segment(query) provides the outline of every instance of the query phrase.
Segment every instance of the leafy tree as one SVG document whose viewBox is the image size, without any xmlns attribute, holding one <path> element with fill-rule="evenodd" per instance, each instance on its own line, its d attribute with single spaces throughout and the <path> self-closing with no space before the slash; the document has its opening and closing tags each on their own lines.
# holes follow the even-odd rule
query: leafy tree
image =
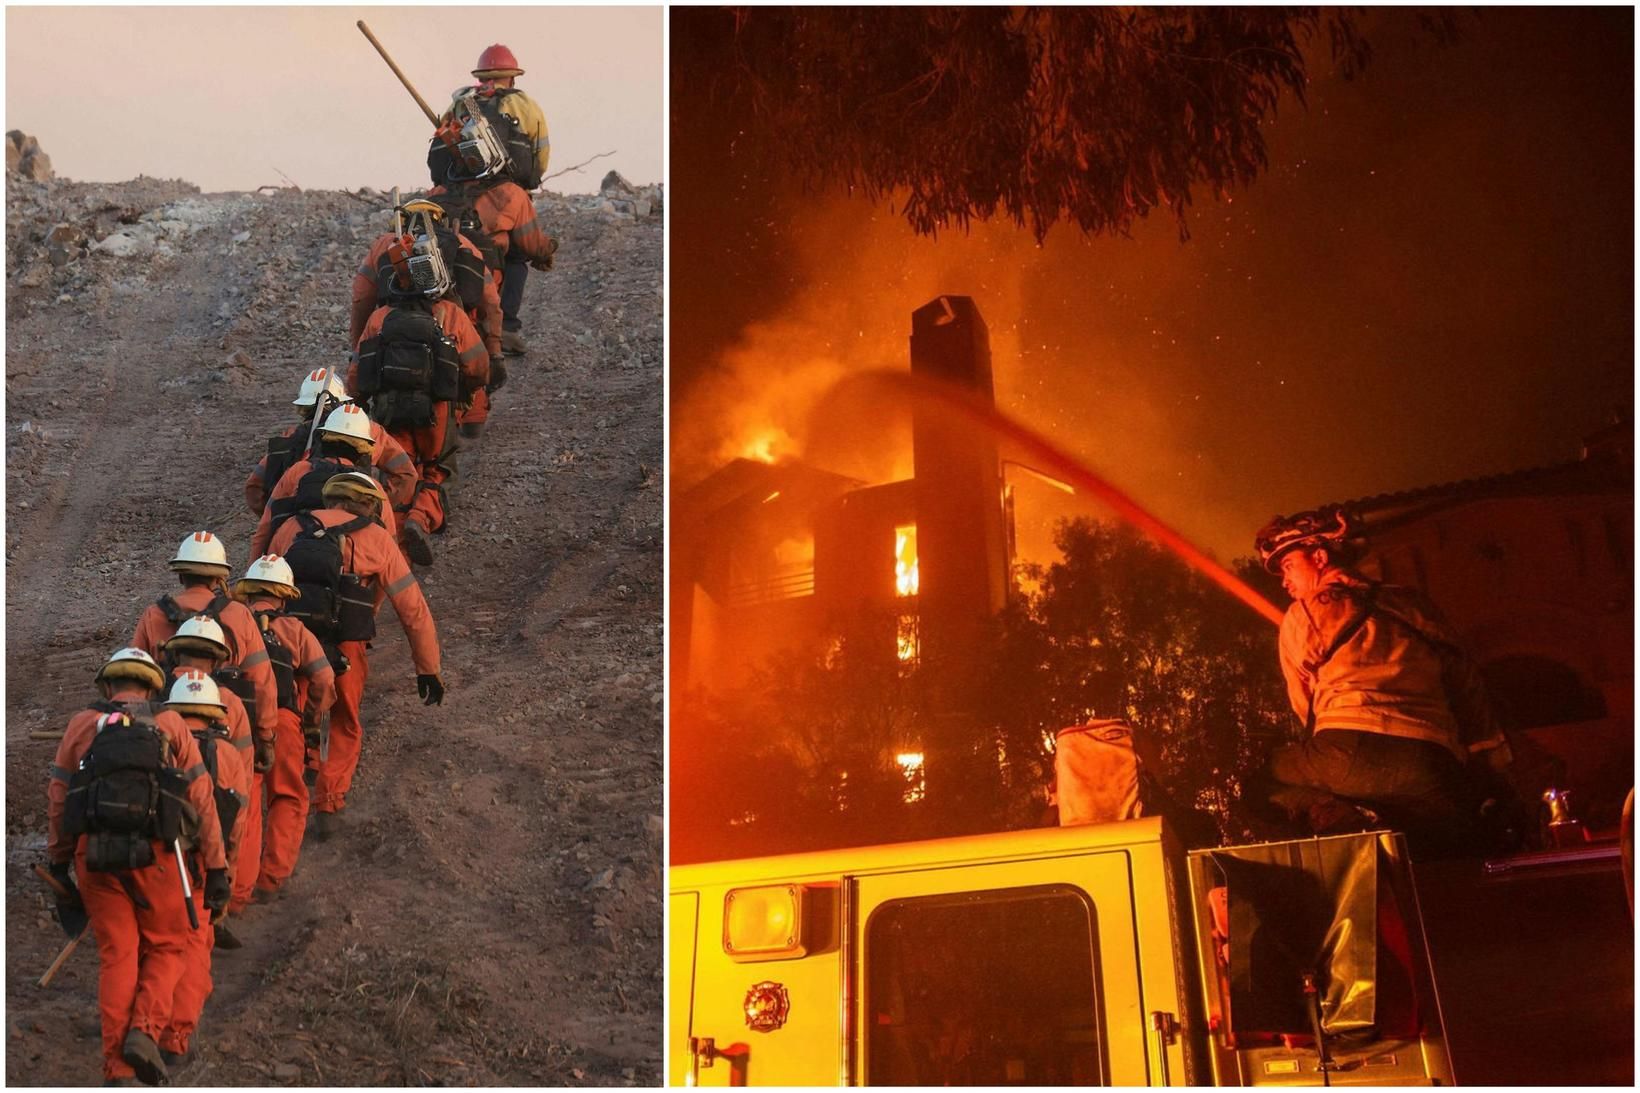
<svg viewBox="0 0 1640 1093">
<path fill-rule="evenodd" d="M 1115 8 L 762 8 L 674 11 L 673 95 L 681 113 L 716 112 L 736 119 L 735 153 L 768 156 L 810 183 L 843 186 L 873 199 L 898 198 L 908 221 L 922 234 L 1004 214 L 1041 237 L 1062 218 L 1090 233 L 1121 233 L 1156 208 L 1171 209 L 1185 235 L 1185 211 L 1199 186 L 1216 195 L 1251 182 L 1268 165 L 1261 125 L 1273 118 L 1284 92 L 1304 100 L 1307 45 L 1322 37 L 1346 77 L 1367 64 L 1371 52 L 1349 9 L 1233 7 Z M 1441 38 L 1453 37 L 1454 18 L 1441 14 L 1418 17 Z"/>
<path fill-rule="evenodd" d="M 1225 837 L 1241 835 L 1237 804 L 1240 780 L 1296 724 L 1287 706 L 1276 657 L 1274 628 L 1127 526 L 1081 519 L 1063 523 L 1056 538 L 1064 559 L 1034 573 L 1039 592 L 1017 599 L 992 625 L 979 664 L 969 666 L 961 715 L 954 715 L 937 666 L 904 664 L 894 657 L 894 619 L 865 613 L 839 623 L 832 643 L 801 660 L 767 666 L 746 686 L 726 695 L 687 697 L 674 711 L 675 739 L 700 743 L 672 749 L 675 861 L 863 844 L 1030 826 L 1043 822 L 1044 790 L 1052 782 L 1052 739 L 1057 730 L 1096 717 L 1121 718 L 1154 741 L 1161 765 L 1150 773 L 1177 804 L 1209 814 Z M 914 745 L 931 757 L 924 798 L 907 801 L 909 783 L 894 756 Z M 1272 579 L 1253 561 L 1242 564 L 1242 577 L 1273 592 Z"/>
</svg>

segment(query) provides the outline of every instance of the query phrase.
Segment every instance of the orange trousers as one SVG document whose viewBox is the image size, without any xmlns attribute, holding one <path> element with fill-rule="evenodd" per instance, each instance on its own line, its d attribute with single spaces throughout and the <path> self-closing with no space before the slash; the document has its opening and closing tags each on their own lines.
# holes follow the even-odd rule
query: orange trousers
<svg viewBox="0 0 1640 1093">
<path fill-rule="evenodd" d="M 300 716 L 297 712 L 280 707 L 275 743 L 274 767 L 264 775 L 264 794 L 267 800 L 259 875 L 255 881 L 256 887 L 271 891 L 283 884 L 294 873 L 304 835 L 309 801 L 308 789 L 304 780 L 305 748 Z"/>
<path fill-rule="evenodd" d="M 170 1021 L 178 986 L 187 969 L 191 929 L 172 850 L 155 842 L 155 864 L 127 873 L 132 889 L 147 905 L 146 910 L 129 894 L 114 874 L 89 872 L 83 849 L 77 854 L 76 869 L 81 894 L 96 939 L 99 961 L 98 997 L 102 1028 L 103 1075 L 105 1079 L 133 1077 L 135 1072 L 122 1058 L 123 1039 L 134 1028 L 160 1042 Z"/>
<path fill-rule="evenodd" d="M 156 1039 L 162 1049 L 179 1054 L 187 1052 L 193 1034 L 197 1027 L 206 1001 L 212 991 L 211 959 L 214 942 L 214 928 L 210 923 L 210 913 L 205 907 L 202 881 L 194 887 L 193 895 L 200 926 L 198 930 L 189 930 L 184 974 L 178 982 L 169 1021 L 163 1034 Z"/>
<path fill-rule="evenodd" d="M 486 388 L 480 388 L 475 392 L 470 406 L 465 410 L 457 409 L 456 419 L 459 424 L 481 424 L 487 421 L 490 410 L 490 397 Z"/>
<path fill-rule="evenodd" d="M 331 709 L 330 728 L 327 757 L 321 762 L 314 789 L 312 810 L 316 812 L 337 812 L 345 806 L 345 796 L 350 788 L 362 748 L 361 704 L 368 672 L 365 642 L 340 642 L 340 651 L 350 664 L 348 670 L 336 677 L 336 698 Z"/>
<path fill-rule="evenodd" d="M 232 865 L 232 886 L 228 912 L 238 914 L 248 905 L 259 872 L 264 838 L 262 808 L 264 775 L 254 773 L 249 801 L 242 808 L 244 823 Z"/>
</svg>

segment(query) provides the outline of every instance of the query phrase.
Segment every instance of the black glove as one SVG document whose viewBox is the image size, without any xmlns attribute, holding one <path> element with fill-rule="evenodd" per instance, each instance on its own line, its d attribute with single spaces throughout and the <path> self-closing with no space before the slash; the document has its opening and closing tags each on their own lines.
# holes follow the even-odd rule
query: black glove
<svg viewBox="0 0 1640 1093">
<path fill-rule="evenodd" d="M 444 686 L 439 676 L 435 674 L 417 674 L 418 693 L 425 705 L 441 705 L 445 692 Z"/>
<path fill-rule="evenodd" d="M 59 922 L 69 938 L 78 937 L 89 923 L 89 917 L 70 872 L 70 863 L 52 863 L 48 866 L 49 874 L 64 888 L 63 892 L 54 892 Z"/>
<path fill-rule="evenodd" d="M 230 899 L 231 889 L 226 868 L 207 870 L 204 894 L 204 904 L 211 912 L 211 921 L 214 922 L 221 917 Z"/>
<path fill-rule="evenodd" d="M 543 257 L 533 259 L 529 261 L 529 265 L 533 268 L 539 271 L 547 271 L 552 269 L 554 264 L 554 258 L 553 253 L 557 248 L 556 240 L 551 241 L 551 250 Z"/>
<path fill-rule="evenodd" d="M 489 372 L 489 382 L 486 387 L 487 391 L 492 393 L 500 389 L 505 383 L 507 379 L 507 369 L 500 356 L 491 356 Z"/>
<path fill-rule="evenodd" d="M 305 748 L 317 749 L 321 747 L 322 741 L 321 725 L 304 723 L 302 727 Z"/>
<path fill-rule="evenodd" d="M 266 773 L 272 769 L 275 759 L 275 742 L 273 737 L 255 736 L 254 741 L 254 760 L 253 767 L 255 773 Z"/>
</svg>

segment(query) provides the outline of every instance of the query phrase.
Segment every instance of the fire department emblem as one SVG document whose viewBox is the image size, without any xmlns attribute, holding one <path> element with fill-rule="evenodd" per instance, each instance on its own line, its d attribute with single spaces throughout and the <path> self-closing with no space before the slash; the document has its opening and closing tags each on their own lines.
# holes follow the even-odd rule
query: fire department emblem
<svg viewBox="0 0 1640 1093">
<path fill-rule="evenodd" d="M 747 1026 L 757 1032 L 771 1032 L 780 1028 L 786 1023 L 790 1005 L 788 991 L 783 985 L 772 981 L 765 981 L 750 987 L 743 1005 Z"/>
</svg>

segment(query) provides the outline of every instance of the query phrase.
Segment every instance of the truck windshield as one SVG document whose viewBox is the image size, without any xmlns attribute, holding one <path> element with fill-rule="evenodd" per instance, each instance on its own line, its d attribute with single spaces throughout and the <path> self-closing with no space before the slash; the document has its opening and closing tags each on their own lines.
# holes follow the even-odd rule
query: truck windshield
<svg viewBox="0 0 1640 1093">
<path fill-rule="evenodd" d="M 1082 891 L 1062 885 L 960 893 L 889 901 L 877 908 L 867 924 L 864 953 L 866 969 L 866 1079 L 870 1085 L 1034 1085 L 1103 1084 L 1104 1072 L 1093 907 Z"/>
</svg>

